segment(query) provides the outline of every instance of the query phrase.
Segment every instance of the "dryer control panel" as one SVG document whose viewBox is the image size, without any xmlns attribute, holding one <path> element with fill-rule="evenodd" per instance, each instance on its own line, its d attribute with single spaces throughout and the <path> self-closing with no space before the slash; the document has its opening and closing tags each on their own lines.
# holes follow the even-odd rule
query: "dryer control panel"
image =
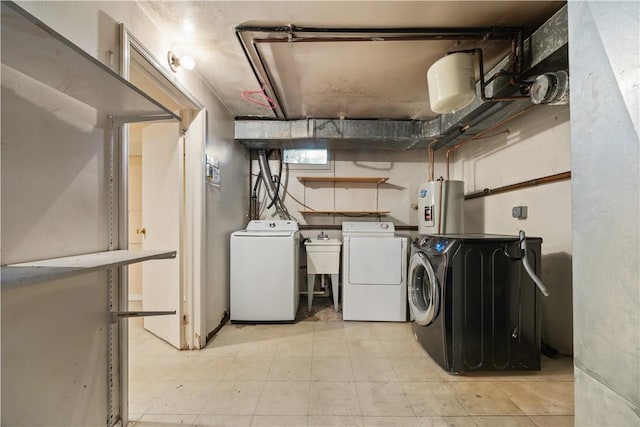
<svg viewBox="0 0 640 427">
<path fill-rule="evenodd" d="M 421 242 L 421 246 L 426 250 L 443 254 L 452 246 L 454 241 L 444 237 L 436 236 L 426 237 Z"/>
<path fill-rule="evenodd" d="M 297 231 L 298 229 L 298 224 L 296 221 L 278 220 L 253 220 L 249 222 L 246 228 L 246 231 Z"/>
</svg>

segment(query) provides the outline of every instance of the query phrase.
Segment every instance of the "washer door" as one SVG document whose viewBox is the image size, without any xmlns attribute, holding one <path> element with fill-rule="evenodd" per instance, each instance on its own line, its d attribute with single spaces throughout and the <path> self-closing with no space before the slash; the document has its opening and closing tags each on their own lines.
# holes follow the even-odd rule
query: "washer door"
<svg viewBox="0 0 640 427">
<path fill-rule="evenodd" d="M 421 252 L 417 252 L 411 259 L 409 270 L 409 274 L 410 282 L 408 292 L 408 300 L 410 309 L 416 323 L 422 326 L 426 326 L 432 323 L 438 315 L 440 309 L 441 295 L 440 287 L 433 268 L 425 255 Z"/>
</svg>

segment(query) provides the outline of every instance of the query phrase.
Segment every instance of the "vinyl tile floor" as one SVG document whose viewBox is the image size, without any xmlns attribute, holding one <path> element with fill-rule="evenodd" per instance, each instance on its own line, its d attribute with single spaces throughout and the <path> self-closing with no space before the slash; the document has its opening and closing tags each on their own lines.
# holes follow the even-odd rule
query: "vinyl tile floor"
<svg viewBox="0 0 640 427">
<path fill-rule="evenodd" d="M 129 427 L 174 426 L 345 426 L 504 427 L 518 426 L 541 427 L 568 427 L 574 425 L 573 360 L 567 356 L 554 359 L 542 357 L 542 371 L 463 375 L 451 375 L 442 370 L 414 339 L 410 323 L 364 322 L 345 322 L 332 310 L 330 298 L 315 298 L 313 310 L 308 314 L 302 299 L 296 323 L 283 325 L 225 325 L 209 344 L 201 351 L 179 351 L 143 329 L 141 320 L 130 320 L 129 371 Z"/>
</svg>

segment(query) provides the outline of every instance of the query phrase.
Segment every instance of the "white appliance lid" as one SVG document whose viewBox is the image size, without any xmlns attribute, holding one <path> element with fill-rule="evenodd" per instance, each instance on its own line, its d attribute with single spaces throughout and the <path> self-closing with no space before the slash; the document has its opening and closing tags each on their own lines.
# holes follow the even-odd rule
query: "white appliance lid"
<svg viewBox="0 0 640 427">
<path fill-rule="evenodd" d="M 394 233 L 395 231 L 394 224 L 391 222 L 342 222 L 342 232 L 353 233 Z"/>
<path fill-rule="evenodd" d="M 298 231 L 298 224 L 296 221 L 282 220 L 253 220 L 249 222 L 246 228 L 246 232 L 273 232 L 294 231 Z"/>
<path fill-rule="evenodd" d="M 290 237 L 292 236 L 297 232 L 293 231 L 280 230 L 276 231 L 263 231 L 259 230 L 255 231 L 249 230 L 241 230 L 233 233 L 232 236 L 239 237 L 267 237 L 271 238 L 280 237 Z"/>
</svg>

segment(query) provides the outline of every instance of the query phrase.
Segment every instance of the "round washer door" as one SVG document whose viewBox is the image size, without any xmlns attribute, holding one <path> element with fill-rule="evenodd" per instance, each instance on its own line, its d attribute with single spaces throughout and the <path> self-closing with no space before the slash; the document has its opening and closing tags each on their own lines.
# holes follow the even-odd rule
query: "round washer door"
<svg viewBox="0 0 640 427">
<path fill-rule="evenodd" d="M 426 326 L 432 323 L 438 315 L 440 309 L 441 295 L 440 287 L 433 268 L 425 255 L 421 252 L 418 252 L 412 256 L 409 268 L 409 276 L 410 280 L 408 292 L 408 300 L 410 309 L 416 323 L 422 326 Z"/>
</svg>

